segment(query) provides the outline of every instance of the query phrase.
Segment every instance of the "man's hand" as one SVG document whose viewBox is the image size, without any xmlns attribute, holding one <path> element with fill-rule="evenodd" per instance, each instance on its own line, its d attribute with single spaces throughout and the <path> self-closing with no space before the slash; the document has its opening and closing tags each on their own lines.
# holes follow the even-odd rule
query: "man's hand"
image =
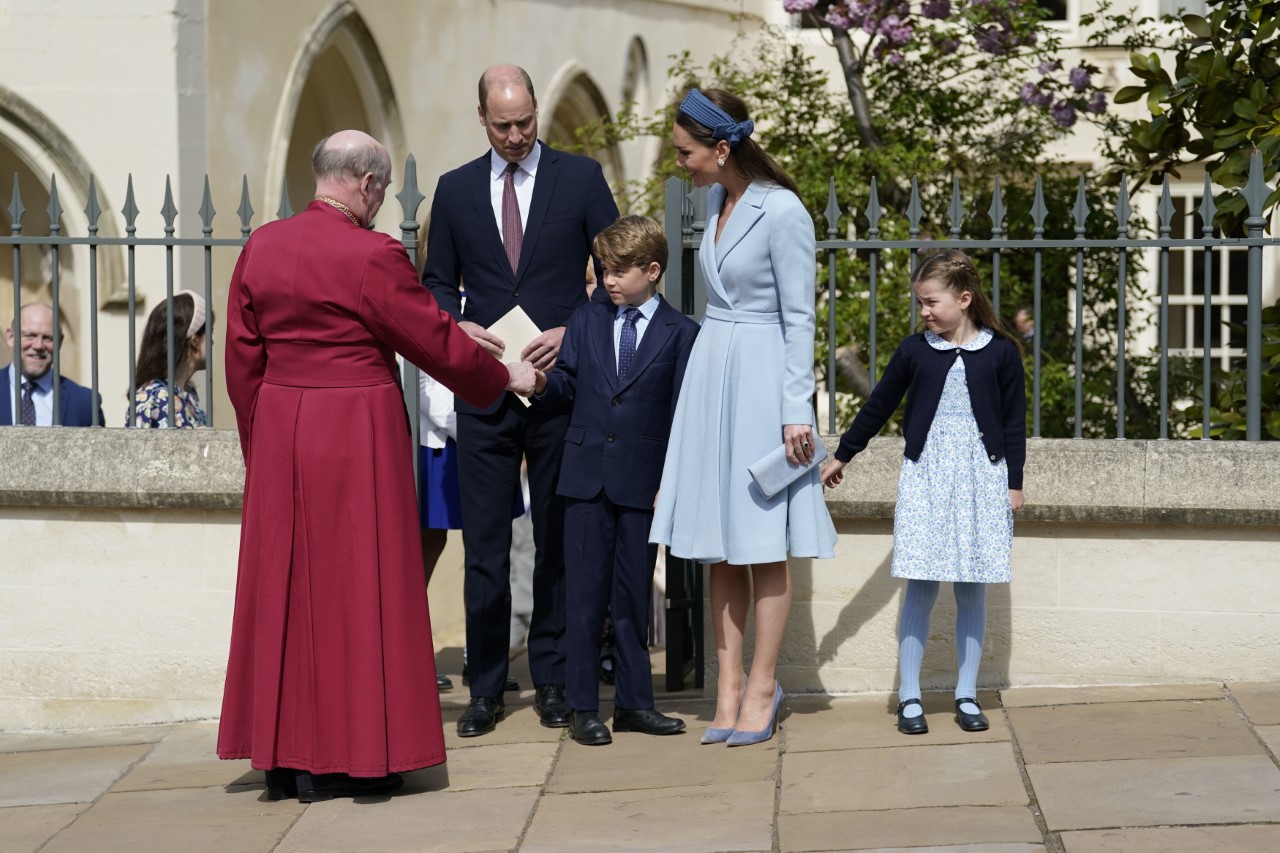
<svg viewBox="0 0 1280 853">
<path fill-rule="evenodd" d="M 500 359 L 503 355 L 505 348 L 505 342 L 493 333 L 471 321 L 460 321 L 457 326 L 494 357 Z"/>
<path fill-rule="evenodd" d="M 512 362 L 506 364 L 509 376 L 506 390 L 513 391 L 521 396 L 528 397 L 533 393 L 536 381 L 536 371 L 528 362 Z"/>
<path fill-rule="evenodd" d="M 535 368 L 542 370 L 550 369 L 555 364 L 565 331 L 565 327 L 555 327 L 542 333 L 531 342 L 521 354 L 521 359 L 532 363 Z"/>
</svg>

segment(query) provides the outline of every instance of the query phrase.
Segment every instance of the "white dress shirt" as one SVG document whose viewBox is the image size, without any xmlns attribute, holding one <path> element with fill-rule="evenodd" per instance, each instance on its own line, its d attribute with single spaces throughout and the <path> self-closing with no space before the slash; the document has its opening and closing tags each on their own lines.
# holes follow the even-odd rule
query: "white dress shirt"
<svg viewBox="0 0 1280 853">
<path fill-rule="evenodd" d="M 530 152 L 520 164 L 520 168 L 515 172 L 513 178 L 523 231 L 527 229 L 527 221 L 542 145 L 536 141 Z M 500 236 L 503 236 L 502 209 L 502 201 L 505 177 L 508 161 L 502 158 L 495 150 L 491 149 L 491 170 L 492 178 L 490 190 L 491 203 Z"/>
<path fill-rule="evenodd" d="M 35 410 L 36 426 L 53 426 L 53 382 L 52 369 L 36 380 L 32 395 L 32 400 Z M 4 393 L 8 394 L 12 406 L 13 382 L 13 368 L 11 364 L 5 371 L 3 386 Z M 19 408 L 13 412 L 13 424 L 21 424 L 21 399 L 27 379 L 21 376 L 19 391 Z"/>
</svg>

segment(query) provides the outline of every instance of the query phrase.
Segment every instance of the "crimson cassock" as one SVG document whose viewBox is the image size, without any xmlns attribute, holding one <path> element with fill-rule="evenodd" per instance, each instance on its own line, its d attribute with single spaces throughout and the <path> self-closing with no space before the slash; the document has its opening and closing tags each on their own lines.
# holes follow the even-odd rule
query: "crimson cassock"
<svg viewBox="0 0 1280 853">
<path fill-rule="evenodd" d="M 220 758 L 250 758 L 255 769 L 280 767 L 375 776 L 442 763 L 445 755 L 415 500 L 409 426 L 396 372 L 397 351 L 475 406 L 487 406 L 503 391 L 508 371 L 459 329 L 419 281 L 402 245 L 385 235 L 358 228 L 344 213 L 318 200 L 296 216 L 262 226 L 243 249 L 230 286 L 225 351 L 227 387 L 236 413 L 246 468 L 240 554 L 230 654 L 217 749 Z"/>
</svg>

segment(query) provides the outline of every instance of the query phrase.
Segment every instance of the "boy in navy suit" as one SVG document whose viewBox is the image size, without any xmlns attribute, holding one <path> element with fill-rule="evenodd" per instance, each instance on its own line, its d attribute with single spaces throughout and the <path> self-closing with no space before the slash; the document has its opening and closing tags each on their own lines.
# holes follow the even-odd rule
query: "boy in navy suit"
<svg viewBox="0 0 1280 853">
<path fill-rule="evenodd" d="M 573 710 L 570 733 L 575 741 L 592 746 L 610 743 L 613 737 L 598 715 L 598 675 L 602 631 L 606 611 L 613 617 L 617 658 L 613 730 L 663 735 L 683 731 L 685 723 L 655 711 L 647 641 L 651 585 L 658 547 L 647 541 L 676 402 L 698 325 L 671 306 L 655 292 L 669 251 L 661 226 L 646 216 L 624 216 L 596 237 L 592 248 L 603 267 L 603 285 L 612 304 L 594 301 L 577 309 L 570 317 L 556 366 L 539 376 L 532 404 L 550 410 L 572 407 L 557 492 L 567 500 L 565 517 L 567 701 Z"/>
</svg>

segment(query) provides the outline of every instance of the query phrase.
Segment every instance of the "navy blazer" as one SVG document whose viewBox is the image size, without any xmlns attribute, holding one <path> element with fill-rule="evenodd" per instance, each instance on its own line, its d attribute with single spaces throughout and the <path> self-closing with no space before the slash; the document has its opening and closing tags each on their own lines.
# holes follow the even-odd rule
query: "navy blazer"
<svg viewBox="0 0 1280 853">
<path fill-rule="evenodd" d="M 487 328 L 518 304 L 542 331 L 566 324 L 571 313 L 586 302 L 584 276 L 594 237 L 617 219 L 618 210 L 598 162 L 589 158 L 560 152 L 539 141 L 541 152 L 526 222 L 519 270 L 512 272 L 503 247 L 490 196 L 492 180 L 490 150 L 478 158 L 440 177 L 431 208 L 423 281 L 442 308 L 459 320 L 471 321 Z M 458 412 L 491 412 L 498 404 L 479 410 L 458 399 Z M 506 353 L 503 360 L 518 360 L 520 353 Z M 463 311 L 460 289 L 464 285 L 467 298 Z"/>
<path fill-rule="evenodd" d="M 558 495 L 587 501 L 602 493 L 616 505 L 652 510 L 661 478 L 671 426 L 684 373 L 699 326 L 659 297 L 659 306 L 641 338 L 632 367 L 625 378 L 619 381 L 612 337 L 617 306 L 592 302 L 578 309 L 570 319 L 555 368 L 547 373 L 547 388 L 532 404 L 551 410 L 572 407 L 557 490 Z"/>
<path fill-rule="evenodd" d="M 63 376 L 58 384 L 60 398 L 61 426 L 88 427 L 93 425 L 94 400 L 91 391 Z M 13 399 L 13 391 L 11 366 L 0 370 L 0 426 L 11 426 L 14 422 L 12 411 Z M 97 401 L 99 424 L 105 424 L 100 406 L 101 400 L 100 395 Z"/>
<path fill-rule="evenodd" d="M 884 374 L 842 438 L 834 456 L 845 463 L 864 448 L 891 417 L 906 393 L 907 399 L 903 420 L 906 458 L 917 462 L 922 452 L 945 385 L 946 376 L 958 356 L 964 360 L 967 387 L 981 439 L 991 462 L 1007 459 L 1009 489 L 1022 489 L 1026 447 L 1025 367 L 1013 342 L 997 333 L 985 347 L 977 350 L 934 350 L 921 332 L 905 338 L 892 356 Z"/>
</svg>

